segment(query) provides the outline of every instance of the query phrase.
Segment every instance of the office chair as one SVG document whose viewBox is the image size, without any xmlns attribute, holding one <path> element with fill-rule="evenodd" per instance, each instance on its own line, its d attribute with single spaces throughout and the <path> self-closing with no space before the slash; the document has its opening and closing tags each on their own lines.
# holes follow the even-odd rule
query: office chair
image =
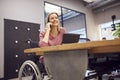
<svg viewBox="0 0 120 80">
<path fill-rule="evenodd" d="M 104 54 L 88 54 L 88 60 L 89 58 L 88 63 L 88 70 L 90 70 L 90 72 L 88 72 L 88 76 L 83 79 L 85 80 L 89 80 L 94 78 L 98 78 L 98 80 L 102 80 L 102 76 L 105 74 L 109 74 L 108 79 L 109 80 L 113 80 L 113 78 L 118 77 L 120 77 L 120 75 L 114 75 L 114 76 L 110 74 L 114 71 L 116 71 L 120 72 L 120 56 L 118 52 L 118 54 L 112 53 L 114 54 L 106 54 L 108 55 Z M 80 38 L 80 42 L 86 42 L 91 40 L 87 38 Z"/>
<path fill-rule="evenodd" d="M 97 55 L 95 54 L 89 55 L 89 62 L 88 67 L 89 65 L 88 69 L 91 70 L 95 70 L 92 72 L 88 74 L 93 74 L 94 72 L 94 75 L 89 76 L 85 79 L 88 80 L 92 78 L 98 78 L 98 80 L 102 80 L 102 78 L 104 74 L 108 74 L 109 76 L 108 75 L 108 80 L 114 80 L 115 77 L 120 77 L 120 75 L 115 75 L 111 73 L 114 71 L 118 71 L 119 74 L 120 66 L 120 57 L 119 53 L 117 54 L 118 53 L 114 54 L 116 53 L 111 54 L 113 53 L 109 54 L 105 55 L 107 54 L 101 54 Z"/>
</svg>

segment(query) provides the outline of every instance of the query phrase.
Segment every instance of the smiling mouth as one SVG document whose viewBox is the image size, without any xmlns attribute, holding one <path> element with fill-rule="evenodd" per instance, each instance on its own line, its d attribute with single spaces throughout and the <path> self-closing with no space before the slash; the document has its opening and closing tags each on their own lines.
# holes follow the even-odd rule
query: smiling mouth
<svg viewBox="0 0 120 80">
<path fill-rule="evenodd" d="M 58 22 L 54 22 L 53 24 L 58 24 Z"/>
</svg>

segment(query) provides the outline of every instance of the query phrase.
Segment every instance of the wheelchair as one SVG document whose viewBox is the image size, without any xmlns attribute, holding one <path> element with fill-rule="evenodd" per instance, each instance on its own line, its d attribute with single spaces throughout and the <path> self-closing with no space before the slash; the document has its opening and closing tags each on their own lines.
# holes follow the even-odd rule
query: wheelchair
<svg viewBox="0 0 120 80">
<path fill-rule="evenodd" d="M 35 57 L 37 56 L 31 53 L 28 55 L 33 56 L 31 57 L 35 59 L 34 60 L 32 59 L 26 60 L 21 66 L 19 70 L 18 76 L 18 80 L 43 80 L 45 76 L 44 74 L 45 74 L 45 73 L 43 73 L 45 71 L 42 71 L 43 68 L 42 69 L 40 68 L 42 64 L 42 67 L 46 67 L 44 65 L 44 64 L 39 63 L 38 57 L 41 57 L 39 56 Z M 37 44 L 39 43 L 31 40 L 29 40 L 30 42 L 30 48 L 34 48 L 39 46 Z M 49 78 L 51 77 L 48 76 L 47 77 L 47 79 L 44 79 L 46 80 L 53 80 Z M 43 70 L 47 71 L 45 69 Z M 47 72 L 46 73 L 46 75 L 47 75 Z"/>
<path fill-rule="evenodd" d="M 42 77 L 38 67 L 33 61 L 29 60 L 28 60 L 24 62 L 21 67 L 19 71 L 19 72 L 18 76 L 19 80 L 23 80 L 23 79 L 27 78 L 27 80 L 32 80 L 34 78 L 36 80 L 42 80 Z"/>
<path fill-rule="evenodd" d="M 51 76 L 52 75 L 48 75 L 46 76 L 42 73 L 41 73 L 39 68 L 33 61 L 29 60 L 28 60 L 24 62 L 20 68 L 18 75 L 18 80 L 53 80 Z"/>
</svg>

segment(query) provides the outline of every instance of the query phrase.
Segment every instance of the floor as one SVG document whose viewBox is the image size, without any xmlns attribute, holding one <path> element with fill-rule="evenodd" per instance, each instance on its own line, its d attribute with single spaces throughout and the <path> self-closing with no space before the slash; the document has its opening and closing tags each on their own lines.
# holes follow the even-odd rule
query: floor
<svg viewBox="0 0 120 80">
<path fill-rule="evenodd" d="M 45 76 L 43 80 L 49 80 L 48 77 L 49 76 Z M 23 80 L 31 80 L 28 78 L 23 78 Z M 15 79 L 8 79 L 11 80 L 18 80 L 18 78 L 13 78 Z"/>
<path fill-rule="evenodd" d="M 103 76 L 103 80 L 108 80 L 108 77 L 107 76 Z M 114 80 L 120 80 L 120 78 L 114 78 Z M 46 78 L 42 79 L 44 80 L 48 80 L 47 76 Z M 12 80 L 18 80 L 18 78 L 14 79 L 9 79 Z M 99 80 L 97 79 L 89 79 L 92 80 Z M 29 80 L 26 78 L 24 78 L 24 80 Z"/>
<path fill-rule="evenodd" d="M 111 76 L 120 75 L 120 72 L 119 72 L 113 71 L 115 72 L 111 72 L 113 73 L 109 75 L 108 74 L 104 74 L 102 78 L 102 80 L 109 80 L 107 79 Z M 45 76 L 43 80 L 49 80 L 48 77 L 49 76 Z M 120 80 L 120 76 L 116 78 L 115 76 L 114 80 Z M 23 80 L 30 80 L 32 78 L 29 79 L 29 77 L 26 78 L 26 76 Z M 18 80 L 18 78 L 14 78 L 16 79 L 8 79 L 11 80 Z M 93 78 L 95 79 L 89 79 L 92 80 L 99 80 L 96 78 L 97 79 Z M 88 72 L 89 72 L 89 71 L 88 70 Z M 87 77 L 87 74 L 86 75 Z"/>
</svg>

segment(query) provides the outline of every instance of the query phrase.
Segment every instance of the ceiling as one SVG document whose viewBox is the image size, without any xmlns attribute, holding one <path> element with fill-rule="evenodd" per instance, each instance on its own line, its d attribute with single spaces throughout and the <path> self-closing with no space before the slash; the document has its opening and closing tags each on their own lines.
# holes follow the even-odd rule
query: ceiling
<svg viewBox="0 0 120 80">
<path fill-rule="evenodd" d="M 83 0 L 83 4 L 87 7 L 88 7 L 92 8 L 93 12 L 98 12 L 102 10 L 102 11 L 106 9 L 111 8 L 116 6 L 120 6 L 120 0 L 91 0 L 93 2 L 87 2 L 87 0 Z M 88 1 L 89 1 L 89 0 L 88 0 Z"/>
</svg>

